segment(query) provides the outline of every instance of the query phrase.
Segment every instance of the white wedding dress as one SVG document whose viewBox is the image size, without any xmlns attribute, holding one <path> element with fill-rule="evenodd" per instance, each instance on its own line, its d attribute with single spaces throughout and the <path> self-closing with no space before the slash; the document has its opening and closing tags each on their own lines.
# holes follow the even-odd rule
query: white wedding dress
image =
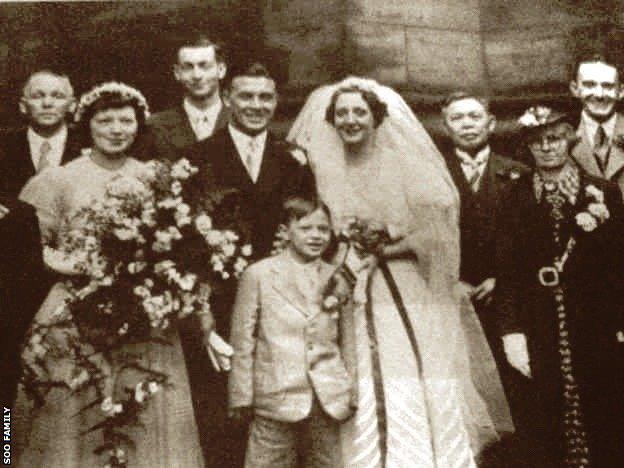
<svg viewBox="0 0 624 468">
<path fill-rule="evenodd" d="M 167 373 L 172 386 L 155 394 L 141 417 L 142 427 L 133 427 L 122 431 L 132 438 L 136 445 L 127 455 L 129 468 L 195 468 L 204 466 L 193 409 L 184 359 L 177 331 L 169 329 L 165 336 L 172 346 L 156 344 L 134 345 L 130 351 L 140 354 L 144 364 Z M 50 391 L 43 407 L 32 408 L 20 386 L 15 410 L 16 422 L 14 437 L 18 451 L 17 466 L 28 468 L 80 468 L 104 466 L 106 455 L 94 455 L 93 450 L 102 443 L 101 430 L 81 434 L 103 418 L 99 405 L 83 412 L 79 410 L 95 399 L 92 391 L 73 394 L 63 388 Z M 61 236 L 72 227 L 72 216 L 76 211 L 104 195 L 106 185 L 116 173 L 130 174 L 143 164 L 131 158 L 118 170 L 112 171 L 99 166 L 89 156 L 81 156 L 63 167 L 50 169 L 30 180 L 19 197 L 36 206 L 44 239 L 56 235 Z M 67 289 L 63 281 L 54 285 L 34 320 L 45 322 L 67 296 Z M 133 388 L 133 375 L 125 375 L 116 381 L 116 392 L 123 384 Z M 55 364 L 56 371 L 62 373 L 65 367 L 70 368 L 69 363 L 59 359 Z"/>
<path fill-rule="evenodd" d="M 413 239 L 418 259 L 396 259 L 385 261 L 386 271 L 379 268 L 359 279 L 355 324 L 355 337 L 357 354 L 358 409 L 354 417 L 341 426 L 343 468 L 440 468 L 475 467 L 481 450 L 513 427 L 494 362 L 475 313 L 468 298 L 457 293 L 459 260 L 458 197 L 441 157 L 413 113 L 396 93 L 369 80 L 351 78 L 342 83 L 321 88 L 311 95 L 292 128 L 289 138 L 306 148 L 321 196 L 328 205 L 338 230 L 343 220 L 354 216 L 394 225 Z M 376 93 L 388 106 L 389 115 L 376 130 L 370 159 L 363 164 L 348 164 L 338 133 L 323 117 L 333 91 L 348 84 L 357 84 Z"/>
</svg>

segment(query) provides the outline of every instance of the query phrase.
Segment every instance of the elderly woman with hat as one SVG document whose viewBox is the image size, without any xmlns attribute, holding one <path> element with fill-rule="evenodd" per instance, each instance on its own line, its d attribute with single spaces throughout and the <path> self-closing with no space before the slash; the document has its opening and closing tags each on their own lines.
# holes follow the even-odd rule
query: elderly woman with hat
<svg viewBox="0 0 624 468">
<path fill-rule="evenodd" d="M 532 422 L 527 439 L 530 446 L 525 452 L 535 456 L 528 466 L 577 467 L 601 467 L 621 466 L 621 424 L 623 420 L 622 313 L 624 274 L 624 239 L 621 195 L 616 185 L 589 175 L 576 165 L 569 155 L 575 140 L 574 132 L 565 115 L 546 107 L 533 107 L 519 119 L 523 141 L 535 161 L 534 170 L 515 181 L 502 201 L 497 246 L 498 277 L 497 302 L 505 353 L 510 364 L 530 380 L 525 418 Z"/>
</svg>

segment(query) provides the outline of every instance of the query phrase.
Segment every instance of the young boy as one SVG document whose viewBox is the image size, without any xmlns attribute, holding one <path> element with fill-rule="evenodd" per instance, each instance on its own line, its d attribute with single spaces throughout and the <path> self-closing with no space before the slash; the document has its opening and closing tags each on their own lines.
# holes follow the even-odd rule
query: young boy
<svg viewBox="0 0 624 468">
<path fill-rule="evenodd" d="M 277 255 L 255 263 L 246 270 L 241 279 L 232 318 L 231 342 L 234 352 L 229 380 L 229 406 L 231 416 L 238 421 L 252 418 L 245 464 L 245 468 L 294 468 L 300 460 L 307 467 L 340 467 L 339 422 L 348 418 L 353 413 L 353 380 L 347 370 L 339 344 L 339 320 L 344 318 L 338 313 L 322 309 L 322 293 L 335 268 L 321 259 L 330 242 L 331 228 L 329 211 L 322 202 L 293 197 L 284 203 L 287 247 Z"/>
</svg>

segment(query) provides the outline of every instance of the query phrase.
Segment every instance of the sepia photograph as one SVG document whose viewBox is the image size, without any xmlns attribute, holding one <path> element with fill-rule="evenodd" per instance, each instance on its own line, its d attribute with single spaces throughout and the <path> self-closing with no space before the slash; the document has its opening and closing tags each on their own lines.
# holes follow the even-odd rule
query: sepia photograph
<svg viewBox="0 0 624 468">
<path fill-rule="evenodd" d="M 619 468 L 624 460 L 624 109 L 624 0 L 95 0 L 87 1 L 0 1 L 0 397 L 3 413 L 2 466 L 38 468 Z"/>
</svg>

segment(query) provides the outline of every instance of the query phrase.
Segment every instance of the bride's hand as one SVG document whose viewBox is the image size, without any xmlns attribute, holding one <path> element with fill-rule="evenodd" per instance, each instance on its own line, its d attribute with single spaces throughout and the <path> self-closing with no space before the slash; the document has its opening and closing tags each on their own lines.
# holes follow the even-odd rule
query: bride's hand
<svg viewBox="0 0 624 468">
<path fill-rule="evenodd" d="M 413 234 L 407 235 L 404 233 L 391 233 L 391 237 L 392 241 L 384 246 L 381 252 L 381 257 L 388 259 L 411 256 L 417 256 L 416 240 Z"/>
</svg>

